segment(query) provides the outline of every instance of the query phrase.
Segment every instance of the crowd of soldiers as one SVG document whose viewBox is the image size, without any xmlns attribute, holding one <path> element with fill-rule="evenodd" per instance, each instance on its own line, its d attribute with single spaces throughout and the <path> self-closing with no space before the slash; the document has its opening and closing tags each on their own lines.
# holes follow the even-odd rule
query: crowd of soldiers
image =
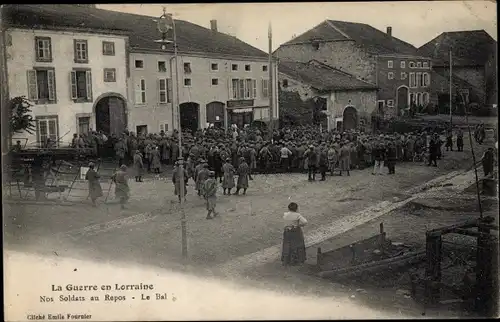
<svg viewBox="0 0 500 322">
<path fill-rule="evenodd" d="M 373 173 L 379 173 L 384 165 L 389 169 L 389 173 L 393 174 L 395 162 L 406 162 L 427 161 L 429 165 L 437 165 L 436 161 L 442 157 L 441 147 L 445 143 L 446 150 L 452 150 L 455 144 L 458 151 L 463 151 L 463 132 L 459 129 L 455 132 L 457 142 L 453 142 L 454 135 L 451 131 L 446 134 L 425 132 L 400 134 L 367 134 L 354 131 L 334 131 L 326 132 L 310 125 L 291 128 L 283 128 L 275 131 L 272 140 L 258 129 L 248 128 L 241 130 L 234 128 L 227 132 L 217 128 L 210 128 L 191 133 L 183 132 L 182 157 L 178 144 L 178 132 L 168 135 L 162 131 L 158 134 L 140 135 L 126 131 L 122 136 L 106 138 L 102 133 L 92 132 L 87 136 L 75 136 L 72 143 L 74 147 L 91 147 L 99 157 L 114 157 L 118 165 L 132 166 L 136 171 L 136 181 L 142 181 L 142 173 L 159 173 L 168 165 L 172 165 L 179 159 L 184 160 L 189 177 L 193 177 L 196 166 L 205 160 L 209 169 L 215 172 L 215 177 L 222 180 L 224 164 L 228 161 L 237 170 L 242 157 L 249 166 L 250 178 L 252 173 L 299 172 L 308 172 L 313 181 L 318 170 L 323 181 L 327 172 L 349 175 L 350 170 L 376 166 Z"/>
</svg>

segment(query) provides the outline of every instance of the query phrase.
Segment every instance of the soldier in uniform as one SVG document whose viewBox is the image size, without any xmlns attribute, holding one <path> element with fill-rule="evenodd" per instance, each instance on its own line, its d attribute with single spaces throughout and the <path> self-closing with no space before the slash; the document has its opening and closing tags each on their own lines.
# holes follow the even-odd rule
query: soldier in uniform
<svg viewBox="0 0 500 322">
<path fill-rule="evenodd" d="M 216 197 L 217 191 L 217 181 L 215 178 L 215 172 L 210 170 L 209 174 L 209 178 L 203 183 L 202 191 L 206 201 L 207 209 L 208 213 L 207 214 L 206 219 L 211 219 L 215 218 L 218 214 L 215 209 L 216 207 L 217 195 Z M 210 215 L 213 214 L 213 217 Z"/>
<path fill-rule="evenodd" d="M 115 184 L 115 195 L 120 201 L 121 208 L 125 210 L 125 205 L 129 199 L 130 190 L 128 184 L 127 168 L 125 165 L 121 165 L 118 171 L 112 175 L 112 179 Z"/>
<path fill-rule="evenodd" d="M 93 205 L 95 208 L 97 198 L 102 197 L 103 195 L 102 189 L 99 180 L 100 176 L 99 175 L 95 170 L 95 164 L 91 161 L 88 166 L 89 168 L 85 176 L 85 178 L 88 182 L 89 195 L 91 199 Z"/>
</svg>

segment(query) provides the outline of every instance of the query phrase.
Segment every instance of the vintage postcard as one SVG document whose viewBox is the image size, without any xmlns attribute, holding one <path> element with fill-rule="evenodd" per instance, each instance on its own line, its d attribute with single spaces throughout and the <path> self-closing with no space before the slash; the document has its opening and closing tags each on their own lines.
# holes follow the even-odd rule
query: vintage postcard
<svg viewBox="0 0 500 322">
<path fill-rule="evenodd" d="M 495 1 L 402 1 L 396 2 L 145 4 L 12 4 L 0 6 L 0 74 L 2 126 L 2 189 L 4 257 L 4 308 L 6 321 L 98 321 L 348 319 L 498 317 L 498 205 L 497 6 Z"/>
</svg>

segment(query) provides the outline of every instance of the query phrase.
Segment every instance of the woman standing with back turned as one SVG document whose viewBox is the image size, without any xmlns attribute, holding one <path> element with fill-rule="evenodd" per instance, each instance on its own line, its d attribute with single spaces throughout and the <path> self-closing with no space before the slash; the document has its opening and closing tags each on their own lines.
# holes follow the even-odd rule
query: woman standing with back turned
<svg viewBox="0 0 500 322">
<path fill-rule="evenodd" d="M 298 205 L 293 202 L 288 205 L 288 212 L 285 212 L 283 217 L 285 225 L 283 236 L 283 241 L 281 261 L 284 266 L 292 266 L 304 263 L 306 259 L 306 250 L 302 227 L 306 225 L 308 221 L 298 212 Z"/>
</svg>

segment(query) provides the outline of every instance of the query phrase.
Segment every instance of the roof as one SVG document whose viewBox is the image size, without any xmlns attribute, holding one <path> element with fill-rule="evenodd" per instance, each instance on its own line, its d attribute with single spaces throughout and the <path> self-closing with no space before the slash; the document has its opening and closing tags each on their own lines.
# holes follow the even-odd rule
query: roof
<svg viewBox="0 0 500 322">
<path fill-rule="evenodd" d="M 156 17 L 132 14 L 95 8 L 87 6 L 55 4 L 57 5 L 49 5 L 5 5 L 5 18 L 8 25 L 33 29 L 56 27 L 77 28 L 85 28 L 101 30 L 116 30 L 125 31 L 129 38 L 130 47 L 135 48 L 159 51 L 161 46 L 154 42 L 162 37 L 157 28 Z M 232 36 L 220 32 L 216 32 L 198 25 L 182 20 L 175 20 L 177 39 L 177 45 L 180 52 L 209 53 L 247 57 L 268 57 L 267 53 L 244 42 Z M 173 50 L 173 45 L 169 44 L 166 51 Z M 172 39 L 171 33 L 168 38 Z"/>
<path fill-rule="evenodd" d="M 314 40 L 327 42 L 332 41 L 354 41 L 361 46 L 365 48 L 368 52 L 376 54 L 392 54 L 417 55 L 416 47 L 393 36 L 389 36 L 388 34 L 373 27 L 367 24 L 332 20 L 326 20 L 320 24 L 282 45 L 283 46 L 310 42 Z"/>
<path fill-rule="evenodd" d="M 445 32 L 425 44 L 418 49 L 419 54 L 433 58 L 433 66 L 445 66 L 449 65 L 449 51 L 452 51 L 453 66 L 480 66 L 485 65 L 491 53 L 496 51 L 496 41 L 484 30 L 475 30 L 471 31 Z"/>
<path fill-rule="evenodd" d="M 377 86 L 355 78 L 353 75 L 322 64 L 314 64 L 311 62 L 306 63 L 287 61 L 280 61 L 278 65 L 278 71 L 306 84 L 310 85 L 314 88 L 321 91 L 345 90 L 366 89 L 377 89 Z"/>
<path fill-rule="evenodd" d="M 481 93 L 485 91 L 478 88 L 454 73 L 452 74 L 453 78 L 452 79 L 453 83 L 453 87 L 457 88 L 470 89 L 478 93 Z M 431 78 L 434 82 L 439 83 L 444 83 L 449 84 L 449 73 L 445 72 L 441 72 L 434 69 L 431 72 Z"/>
</svg>

